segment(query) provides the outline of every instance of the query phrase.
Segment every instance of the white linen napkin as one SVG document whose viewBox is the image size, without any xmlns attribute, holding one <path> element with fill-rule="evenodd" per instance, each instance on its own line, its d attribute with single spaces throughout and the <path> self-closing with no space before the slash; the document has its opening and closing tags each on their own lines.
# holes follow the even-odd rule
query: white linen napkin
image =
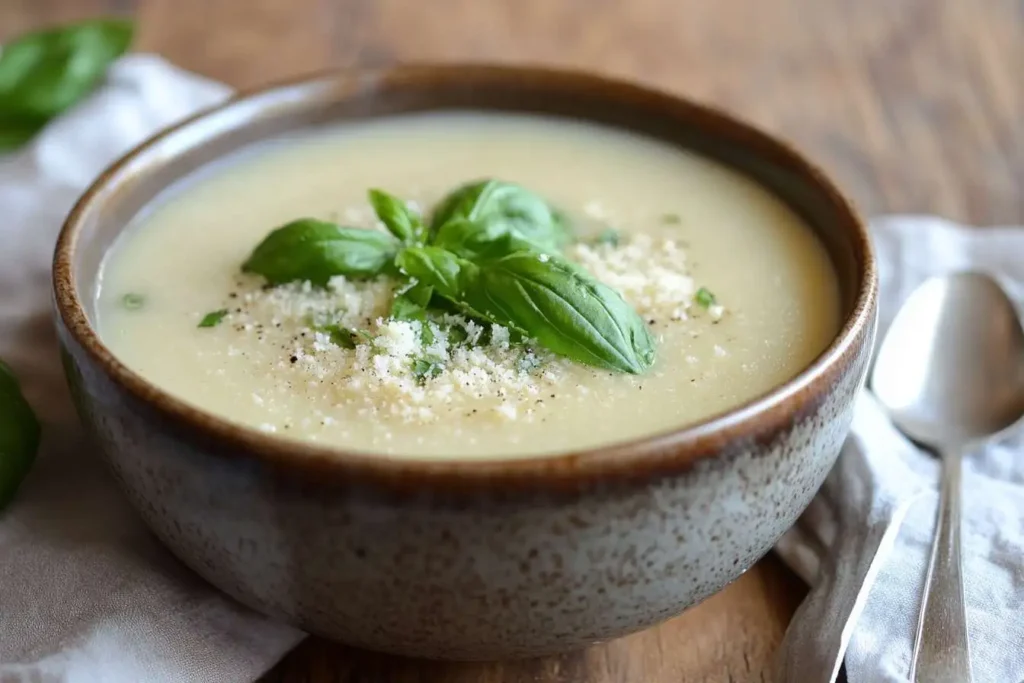
<svg viewBox="0 0 1024 683">
<path fill-rule="evenodd" d="M 111 161 L 161 127 L 229 96 L 228 88 L 183 72 L 154 57 L 134 54 L 113 65 L 105 85 L 75 109 L 46 128 L 30 145 L 12 155 L 0 156 L 0 356 L 11 365 L 44 426 L 39 459 L 10 507 L 0 512 L 0 682 L 87 683 L 248 683 L 262 674 L 302 637 L 301 633 L 261 617 L 225 597 L 182 566 L 148 533 L 87 445 L 66 391 L 51 321 L 50 264 L 56 235 L 71 206 L 90 181 Z"/>
<path fill-rule="evenodd" d="M 51 324 L 49 271 L 54 240 L 65 215 L 82 190 L 112 160 L 158 128 L 228 96 L 227 88 L 179 70 L 154 57 L 134 54 L 115 64 L 101 90 L 42 132 L 27 148 L 0 161 L 0 355 L 13 367 L 45 427 L 39 460 L 11 507 L 0 513 L 0 681 L 44 680 L 71 683 L 245 683 L 258 677 L 302 637 L 299 631 L 273 623 L 233 603 L 185 569 L 147 533 L 86 444 L 65 388 Z M 854 560 L 863 548 L 874 549 L 880 539 L 894 541 L 849 646 L 849 683 L 901 681 L 906 672 L 935 499 L 929 492 L 913 506 L 899 538 L 892 523 L 920 489 L 930 490 L 937 478 L 937 466 L 896 434 L 868 395 L 859 403 L 851 436 L 837 467 L 797 529 L 780 544 L 779 553 L 809 581 L 814 581 L 822 559 Z M 1015 437 L 968 462 L 964 543 L 967 554 L 967 596 L 977 683 L 1006 683 L 1024 678 L 1024 508 L 1024 449 L 1019 431 Z M 932 272 L 976 266 L 998 274 L 1019 302 L 1024 296 L 1024 230 L 965 231 L 936 218 L 894 217 L 874 221 L 882 265 L 882 330 L 912 286 Z"/>
<path fill-rule="evenodd" d="M 852 430 L 835 469 L 796 527 L 776 546 L 781 557 L 810 584 L 832 588 L 840 582 L 865 580 L 858 622 L 842 636 L 849 639 L 846 660 L 849 683 L 901 683 L 907 680 L 937 505 L 938 462 L 918 449 L 895 430 L 873 396 L 865 390 L 856 408 Z M 1024 424 L 1017 424 L 995 442 L 965 459 L 962 539 L 967 613 L 974 683 L 1017 683 L 1024 680 Z M 966 228 L 938 218 L 919 216 L 892 216 L 871 221 L 880 264 L 881 296 L 879 342 L 902 302 L 918 284 L 930 275 L 975 268 L 995 275 L 1020 308 L 1024 302 L 1024 228 Z M 815 601 L 826 602 L 825 590 L 814 589 L 791 626 L 780 659 L 791 662 L 791 683 L 803 683 L 810 662 L 815 661 L 824 636 L 838 636 L 837 614 L 811 607 Z"/>
</svg>

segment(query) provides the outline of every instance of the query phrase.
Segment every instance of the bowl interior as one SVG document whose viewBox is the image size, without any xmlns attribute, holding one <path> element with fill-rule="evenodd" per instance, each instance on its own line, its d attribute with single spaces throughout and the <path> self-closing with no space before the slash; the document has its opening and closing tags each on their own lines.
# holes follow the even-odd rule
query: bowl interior
<svg viewBox="0 0 1024 683">
<path fill-rule="evenodd" d="M 850 205 L 822 173 L 787 145 L 720 112 L 662 92 L 586 74 L 535 68 L 455 65 L 402 67 L 372 71 L 337 72 L 289 83 L 241 97 L 157 135 L 106 170 L 72 212 L 57 244 L 54 273 L 57 309 L 72 334 L 129 391 L 183 429 L 225 440 L 233 452 L 255 453 L 288 466 L 297 451 L 333 471 L 350 467 L 392 477 L 413 468 L 420 474 L 458 472 L 459 479 L 496 475 L 527 480 L 560 472 L 581 476 L 580 453 L 489 463 L 382 463 L 369 454 L 349 453 L 321 446 L 283 442 L 201 412 L 153 387 L 119 363 L 95 333 L 97 276 L 105 253 L 134 216 L 158 200 L 161 193 L 203 167 L 257 141 L 324 124 L 432 110 L 483 110 L 532 113 L 574 118 L 629 129 L 705 155 L 745 174 L 777 195 L 808 223 L 825 245 L 839 277 L 843 324 L 832 344 L 800 375 L 765 395 L 718 416 L 642 440 L 586 452 L 588 472 L 623 471 L 642 460 L 652 467 L 679 466 L 718 453 L 729 439 L 770 432 L 773 425 L 783 425 L 818 396 L 870 332 L 876 288 L 874 262 L 865 229 Z"/>
</svg>

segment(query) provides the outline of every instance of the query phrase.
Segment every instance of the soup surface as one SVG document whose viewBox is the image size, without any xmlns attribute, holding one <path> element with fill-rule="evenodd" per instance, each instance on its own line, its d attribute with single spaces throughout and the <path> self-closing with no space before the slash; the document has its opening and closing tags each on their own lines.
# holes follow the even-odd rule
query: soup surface
<svg viewBox="0 0 1024 683">
<path fill-rule="evenodd" d="M 137 218 L 107 256 L 98 291 L 99 333 L 123 362 L 165 390 L 225 418 L 283 436 L 399 457 L 470 458 L 525 456 L 593 447 L 666 431 L 735 407 L 792 378 L 826 348 L 839 328 L 838 283 L 823 245 L 790 209 L 751 180 L 712 161 L 640 135 L 579 122 L 530 116 L 458 112 L 407 116 L 312 131 L 259 145 L 198 174 Z M 643 318 L 656 344 L 656 361 L 646 373 L 628 374 L 577 364 L 510 337 L 506 329 L 446 318 L 460 336 L 423 341 L 418 326 L 387 319 L 396 281 L 386 277 L 361 281 L 336 277 L 325 288 L 299 282 L 275 287 L 239 268 L 269 231 L 299 217 L 315 217 L 349 226 L 381 229 L 366 196 L 367 187 L 385 188 L 424 213 L 454 187 L 485 176 L 511 181 L 534 190 L 571 218 L 576 241 L 564 254 L 619 291 Z M 326 314 L 356 333 L 355 348 L 316 322 Z"/>
</svg>

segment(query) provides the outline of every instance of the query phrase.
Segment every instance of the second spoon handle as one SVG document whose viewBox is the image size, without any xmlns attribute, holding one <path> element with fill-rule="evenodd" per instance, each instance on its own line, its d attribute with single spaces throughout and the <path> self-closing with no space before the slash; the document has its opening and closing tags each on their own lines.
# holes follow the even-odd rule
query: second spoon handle
<svg viewBox="0 0 1024 683">
<path fill-rule="evenodd" d="M 960 537 L 961 517 L 961 474 L 962 448 L 953 448 L 941 454 L 942 474 L 937 521 L 930 562 L 922 595 L 921 609 L 910 676 L 915 683 L 971 683 L 971 676 L 968 635 L 964 601 Z"/>
</svg>

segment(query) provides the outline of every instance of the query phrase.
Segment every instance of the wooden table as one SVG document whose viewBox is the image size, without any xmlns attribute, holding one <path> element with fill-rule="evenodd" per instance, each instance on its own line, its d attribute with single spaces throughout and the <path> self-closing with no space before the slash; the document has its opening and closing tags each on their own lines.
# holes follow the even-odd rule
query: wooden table
<svg viewBox="0 0 1024 683">
<path fill-rule="evenodd" d="M 795 141 L 823 163 L 859 202 L 864 212 L 931 212 L 981 224 L 1024 222 L 1024 7 L 1016 0 L 695 0 L 107 0 L 0 0 L 0 39 L 48 23 L 107 13 L 135 13 L 140 22 L 138 48 L 162 53 L 178 64 L 243 88 L 327 66 L 378 65 L 407 60 L 539 62 L 590 69 L 639 80 L 721 105 Z M 277 683 L 698 683 L 768 681 L 772 655 L 805 588 L 777 559 L 769 556 L 726 590 L 686 614 L 655 629 L 578 654 L 537 661 L 491 665 L 455 665 L 396 660 L 309 640 L 286 658 L 265 680 Z"/>
</svg>

